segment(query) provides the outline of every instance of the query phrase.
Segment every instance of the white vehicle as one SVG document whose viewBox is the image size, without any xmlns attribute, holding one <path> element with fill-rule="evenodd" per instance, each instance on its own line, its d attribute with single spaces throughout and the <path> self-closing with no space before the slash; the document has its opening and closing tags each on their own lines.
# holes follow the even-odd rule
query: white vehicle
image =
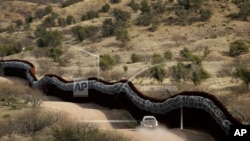
<svg viewBox="0 0 250 141">
<path fill-rule="evenodd" d="M 154 116 L 144 116 L 142 121 L 141 122 L 141 126 L 143 127 L 152 128 L 156 128 L 158 126 L 158 122 Z"/>
</svg>

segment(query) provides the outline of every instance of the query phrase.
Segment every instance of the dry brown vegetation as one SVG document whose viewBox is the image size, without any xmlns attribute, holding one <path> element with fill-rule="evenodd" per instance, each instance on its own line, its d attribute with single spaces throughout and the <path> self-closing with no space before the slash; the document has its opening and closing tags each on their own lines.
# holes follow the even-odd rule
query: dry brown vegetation
<svg viewBox="0 0 250 141">
<path fill-rule="evenodd" d="M 234 57 L 229 57 L 229 49 L 230 43 L 238 40 L 242 40 L 249 46 L 250 28 L 248 20 L 232 19 L 227 15 L 238 12 L 239 8 L 232 1 L 210 0 L 203 3 L 202 8 L 208 9 L 213 13 L 208 21 L 200 21 L 197 17 L 200 11 L 198 10 L 188 17 L 186 25 L 181 24 L 179 18 L 175 13 L 175 6 L 179 6 L 176 2 L 166 4 L 166 11 L 157 16 L 157 20 L 160 24 L 151 23 L 147 26 L 140 26 L 136 25 L 137 19 L 141 13 L 139 9 L 137 12 L 127 5 L 129 1 L 125 0 L 118 4 L 112 4 L 108 1 L 92 0 L 85 0 L 70 6 L 63 8 L 57 3 L 51 4 L 55 13 L 61 18 L 65 18 L 69 15 L 73 15 L 76 22 L 72 24 L 61 27 L 55 22 L 55 26 L 47 29 L 61 31 L 64 37 L 60 46 L 64 52 L 57 63 L 45 56 L 46 48 L 38 48 L 36 44 L 36 38 L 34 34 L 35 29 L 41 24 L 48 15 L 40 19 L 36 19 L 29 24 L 25 24 L 19 29 L 15 29 L 15 21 L 18 19 L 24 20 L 27 13 L 34 14 L 37 10 L 45 7 L 44 3 L 38 2 L 39 4 L 34 3 L 33 0 L 13 1 L 5 1 L 0 3 L 0 29 L 3 29 L 0 34 L 1 44 L 15 40 L 22 42 L 26 50 L 19 54 L 4 57 L 4 59 L 23 59 L 32 62 L 37 68 L 37 75 L 40 76 L 47 73 L 54 73 L 62 76 L 68 79 L 73 79 L 77 77 L 82 77 L 97 76 L 97 61 L 95 57 L 82 51 L 87 51 L 96 55 L 108 54 L 112 55 L 119 55 L 121 59 L 119 64 L 115 65 L 112 69 L 105 72 L 100 71 L 99 74 L 104 80 L 115 81 L 124 78 L 130 78 L 143 69 L 151 67 L 151 58 L 153 54 L 162 54 L 166 51 L 170 51 L 173 55 L 172 60 L 164 60 L 162 65 L 165 69 L 167 73 L 162 82 L 163 86 L 177 86 L 177 91 L 169 94 L 162 92 L 144 92 L 150 96 L 159 96 L 164 98 L 176 93 L 189 90 L 196 90 L 210 92 L 219 98 L 233 114 L 241 119 L 244 123 L 249 122 L 250 118 L 245 107 L 250 106 L 250 99 L 244 99 L 250 95 L 249 91 L 244 88 L 241 80 L 232 78 L 232 74 L 236 68 L 243 64 L 249 67 L 250 56 L 249 53 Z M 121 47 L 115 36 L 103 37 L 101 30 L 97 32 L 97 40 L 86 39 L 81 42 L 77 41 L 70 30 L 75 26 L 82 26 L 86 27 L 92 25 L 102 29 L 103 21 L 108 18 L 113 18 L 113 22 L 115 22 L 112 10 L 116 8 L 121 9 L 131 14 L 131 19 L 128 20 L 127 25 L 128 36 L 130 37 L 130 41 L 126 42 L 126 46 Z M 210 77 L 197 86 L 194 86 L 191 81 L 185 81 L 175 82 L 172 77 L 171 68 L 179 62 L 186 64 L 191 63 L 190 61 L 184 61 L 180 56 L 180 51 L 187 47 L 193 54 L 202 58 L 202 65 L 206 71 L 210 74 Z M 157 81 L 151 77 L 150 71 L 144 71 L 131 81 L 138 87 L 143 86 L 158 85 Z M 99 18 L 83 21 L 81 21 L 81 16 L 92 10 L 98 11 L 106 3 L 110 4 L 110 10 L 106 13 L 99 13 Z M 130 59 L 133 53 L 137 54 L 141 56 L 141 60 L 135 63 Z M 204 51 L 206 47 L 211 52 L 204 57 Z M 158 26 L 154 32 L 147 31 L 151 28 L 156 25 Z M 6 32 L 5 28 L 11 23 L 13 27 L 9 27 L 7 31 L 12 32 Z M 234 101 L 235 105 L 239 105 L 239 107 L 233 107 L 231 101 Z M 127 66 L 128 70 L 124 73 L 123 66 Z M 246 117 L 242 117 L 241 113 L 246 113 Z M 157 1 L 149 1 L 149 5 Z M 239 104 L 243 101 L 244 104 Z"/>
</svg>

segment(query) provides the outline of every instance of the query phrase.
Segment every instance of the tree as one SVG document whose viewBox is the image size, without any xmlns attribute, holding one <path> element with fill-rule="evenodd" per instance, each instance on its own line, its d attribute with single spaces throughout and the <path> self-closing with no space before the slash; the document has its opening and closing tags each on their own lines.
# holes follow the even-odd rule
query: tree
<svg viewBox="0 0 250 141">
<path fill-rule="evenodd" d="M 107 19 L 105 19 L 103 23 L 102 29 L 102 33 L 103 37 L 107 37 L 113 35 L 114 33 L 114 31 L 115 27 L 114 29 L 115 26 L 111 18 Z"/>
<path fill-rule="evenodd" d="M 173 56 L 171 52 L 169 51 L 165 51 L 164 54 L 163 54 L 165 59 L 167 60 L 171 60 Z"/>
<path fill-rule="evenodd" d="M 241 79 L 246 86 L 247 90 L 249 88 L 250 78 L 250 69 L 245 66 L 241 66 L 243 67 L 236 68 L 235 72 L 233 73 L 233 77 Z"/>
<path fill-rule="evenodd" d="M 63 51 L 59 48 L 51 47 L 53 48 L 48 48 L 46 51 L 46 56 L 51 57 L 56 63 L 59 59 L 59 58 L 63 53 Z"/>
<path fill-rule="evenodd" d="M 164 59 L 161 55 L 162 54 L 156 54 L 156 53 L 152 55 L 152 64 L 156 64 L 161 63 L 165 60 Z"/>
<path fill-rule="evenodd" d="M 247 46 L 245 42 L 241 40 L 236 40 L 238 41 L 231 42 L 230 45 L 229 55 L 233 57 L 246 53 L 249 53 L 249 46 Z"/>
<path fill-rule="evenodd" d="M 116 62 L 115 63 L 115 59 L 108 54 L 102 54 L 104 55 L 100 55 L 100 65 L 99 63 L 101 70 L 106 71 L 112 69 Z"/>
<path fill-rule="evenodd" d="M 56 19 L 58 15 L 56 13 L 52 12 L 51 15 L 44 19 L 43 23 L 42 21 L 42 26 L 48 27 L 52 27 L 56 25 L 55 20 Z"/>
<path fill-rule="evenodd" d="M 164 68 L 160 66 L 157 66 L 150 68 L 150 72 L 152 77 L 156 79 L 158 82 L 158 83 L 162 83 L 163 82 L 165 75 L 166 77 L 166 72 Z"/>
<path fill-rule="evenodd" d="M 133 64 L 134 63 L 141 61 L 141 56 L 140 56 L 137 54 L 133 53 L 131 56 L 131 60 Z"/>
</svg>

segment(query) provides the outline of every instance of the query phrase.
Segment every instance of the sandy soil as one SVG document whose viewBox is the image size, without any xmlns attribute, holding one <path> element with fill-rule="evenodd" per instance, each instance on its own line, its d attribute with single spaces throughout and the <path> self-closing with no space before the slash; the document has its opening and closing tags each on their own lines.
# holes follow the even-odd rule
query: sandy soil
<svg viewBox="0 0 250 141">
<path fill-rule="evenodd" d="M 208 141 L 214 141 L 209 135 L 196 131 L 187 130 L 173 129 L 168 129 L 165 127 L 160 127 L 156 129 L 152 130 L 148 129 L 143 129 L 139 127 L 135 129 L 114 129 L 114 127 L 108 122 L 99 122 L 94 125 L 96 125 L 100 128 L 107 130 L 115 130 L 132 138 L 132 140 L 139 141 L 149 141 L 156 140 L 161 141 L 165 140 L 178 141 L 201 141 L 199 140 Z M 95 104 L 77 104 L 68 102 L 54 101 L 47 101 L 43 102 L 42 107 L 58 110 L 67 113 L 74 119 L 83 122 L 87 120 L 87 121 L 94 120 L 100 121 L 115 120 L 120 119 L 122 114 L 124 114 L 124 111 L 120 110 L 111 110 L 100 106 Z M 126 119 L 129 120 L 131 119 Z"/>
</svg>

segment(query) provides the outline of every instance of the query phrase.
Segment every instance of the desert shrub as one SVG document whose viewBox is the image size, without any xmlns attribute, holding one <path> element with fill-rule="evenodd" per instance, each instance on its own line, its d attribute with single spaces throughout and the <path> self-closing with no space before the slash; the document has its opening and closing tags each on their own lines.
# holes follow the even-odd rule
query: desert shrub
<svg viewBox="0 0 250 141">
<path fill-rule="evenodd" d="M 141 5 L 140 9 L 142 13 L 150 13 L 151 9 L 151 7 L 149 5 L 147 0 L 143 0 L 140 5 Z"/>
<path fill-rule="evenodd" d="M 116 64 L 116 60 L 108 54 L 102 54 L 104 55 L 100 55 L 100 65 L 99 63 L 101 70 L 106 71 L 112 69 L 115 64 Z"/>
<path fill-rule="evenodd" d="M 31 15 L 27 15 L 29 16 L 25 17 L 25 23 L 28 24 L 32 22 L 33 22 L 33 17 Z"/>
<path fill-rule="evenodd" d="M 155 64 L 162 63 L 164 60 L 163 56 L 160 54 L 156 54 L 156 53 L 152 55 L 152 62 L 150 63 Z"/>
<path fill-rule="evenodd" d="M 238 17 L 239 17 L 243 19 L 244 20 L 250 20 L 247 18 L 250 18 L 250 1 L 248 1 L 241 3 L 239 6 L 240 12 L 239 10 Z"/>
<path fill-rule="evenodd" d="M 102 35 L 103 37 L 107 37 L 113 35 L 114 34 L 115 26 L 111 18 L 107 19 L 105 19 L 103 23 L 102 30 Z"/>
<path fill-rule="evenodd" d="M 67 25 L 71 25 L 71 24 L 75 23 L 75 20 L 73 16 L 72 15 L 68 15 L 66 19 Z"/>
<path fill-rule="evenodd" d="M 22 51 L 22 44 L 20 43 L 14 43 L 10 44 L 0 44 L 0 57 L 2 57 L 18 53 Z"/>
<path fill-rule="evenodd" d="M 60 45 L 63 38 L 62 33 L 62 32 L 56 30 L 54 31 L 51 30 L 47 31 L 46 28 L 44 33 L 44 29 L 42 29 L 40 30 L 39 28 L 39 32 L 35 33 L 38 35 L 39 39 L 37 41 L 37 46 L 40 47 L 46 47 L 51 46 L 55 47 Z"/>
<path fill-rule="evenodd" d="M 91 10 L 86 13 L 87 14 L 82 15 L 81 19 L 82 21 L 89 20 L 96 18 L 100 17 L 99 16 L 99 15 L 98 11 Z"/>
<path fill-rule="evenodd" d="M 199 9 L 201 5 L 203 2 L 202 0 L 178 0 L 179 5 L 183 6 L 185 9 L 190 9 L 191 8 L 195 9 Z"/>
<path fill-rule="evenodd" d="M 131 0 L 129 4 L 127 5 L 130 6 L 133 10 L 133 11 L 137 12 L 139 10 L 140 6 L 139 4 L 134 1 L 136 0 Z"/>
<path fill-rule="evenodd" d="M 123 29 L 116 32 L 116 40 L 120 41 L 124 47 L 126 44 L 130 39 L 128 33 L 129 32 L 125 29 Z"/>
<path fill-rule="evenodd" d="M 240 66 L 242 67 L 236 68 L 236 69 L 234 73 L 233 72 L 233 77 L 241 79 L 246 86 L 246 88 L 249 88 L 250 78 L 250 69 L 245 66 Z"/>
<path fill-rule="evenodd" d="M 110 0 L 110 2 L 116 4 L 121 2 L 123 0 Z"/>
<path fill-rule="evenodd" d="M 210 10 L 206 9 L 201 9 L 200 12 L 200 17 L 201 21 L 205 21 L 209 20 L 212 15 L 212 12 Z"/>
<path fill-rule="evenodd" d="M 175 81 L 179 81 L 184 80 L 184 81 L 189 79 L 190 77 L 190 71 L 191 65 L 186 65 L 182 63 L 178 63 L 177 65 L 172 67 L 172 74 L 174 75 L 172 75 Z"/>
<path fill-rule="evenodd" d="M 39 18 L 45 17 L 44 16 L 49 14 L 53 12 L 53 8 L 51 6 L 47 6 L 43 9 L 38 9 L 40 10 L 36 11 L 36 16 Z"/>
<path fill-rule="evenodd" d="M 150 67 L 150 72 L 152 77 L 156 79 L 159 83 L 162 83 L 166 75 L 166 73 L 165 69 L 161 66 L 156 66 L 151 68 Z"/>
<path fill-rule="evenodd" d="M 84 27 L 80 26 L 76 26 L 71 29 L 71 30 L 80 42 L 82 42 L 84 39 L 89 38 L 92 40 L 95 40 L 97 38 L 97 34 L 99 30 L 99 28 L 95 26 L 88 26 Z"/>
<path fill-rule="evenodd" d="M 66 19 L 62 18 L 58 18 L 58 25 L 63 27 L 67 25 Z"/>
<path fill-rule="evenodd" d="M 17 27 L 19 27 L 23 25 L 23 21 L 19 19 L 20 20 L 16 20 L 15 22 Z"/>
<path fill-rule="evenodd" d="M 152 18 L 152 14 L 151 14 L 147 12 L 148 13 L 144 13 L 138 17 L 136 21 L 136 25 L 150 26 L 149 25 L 151 24 Z"/>
<path fill-rule="evenodd" d="M 177 15 L 179 19 L 179 20 L 182 25 L 186 25 L 188 22 L 189 11 L 184 8 L 185 7 L 179 6 L 181 7 L 177 7 L 175 10 L 176 17 Z"/>
<path fill-rule="evenodd" d="M 157 30 L 160 23 L 159 21 L 155 20 L 153 20 L 153 21 L 150 28 L 148 30 L 152 32 L 155 32 Z"/>
<path fill-rule="evenodd" d="M 47 56 L 53 59 L 54 61 L 58 61 L 59 57 L 63 54 L 63 52 L 60 48 L 56 48 L 54 47 L 52 48 L 48 48 L 46 51 L 46 56 Z"/>
<path fill-rule="evenodd" d="M 203 81 L 209 78 L 209 75 L 207 71 L 206 71 L 201 67 L 197 69 L 192 72 L 192 76 L 191 80 L 192 80 L 195 86 L 199 84 Z"/>
<path fill-rule="evenodd" d="M 140 62 L 141 60 L 141 56 L 137 54 L 133 53 L 131 56 L 131 59 L 132 63 Z"/>
<path fill-rule="evenodd" d="M 249 0 L 232 0 L 232 2 L 238 5 L 239 4 L 247 1 Z"/>
<path fill-rule="evenodd" d="M 206 46 L 203 53 L 204 55 L 202 56 L 207 57 L 207 54 L 208 56 L 211 52 L 211 50 L 207 47 L 209 46 Z"/>
<path fill-rule="evenodd" d="M 126 22 L 127 21 L 131 18 L 131 14 L 129 12 L 122 10 L 118 9 L 114 9 L 113 12 L 114 18 L 115 16 L 116 21 L 122 21 Z"/>
<path fill-rule="evenodd" d="M 114 55 L 113 57 L 115 61 L 115 65 L 122 63 L 121 62 L 121 57 L 118 55 Z"/>
<path fill-rule="evenodd" d="M 52 12 L 50 16 L 46 17 L 42 23 L 42 26 L 48 27 L 52 27 L 56 25 L 55 19 L 57 18 L 57 14 L 53 12 Z"/>
<path fill-rule="evenodd" d="M 129 71 L 128 70 L 128 66 L 123 66 L 124 73 L 125 72 Z"/>
<path fill-rule="evenodd" d="M 46 27 L 42 26 L 37 26 L 36 30 L 34 31 L 34 35 L 37 37 L 41 37 L 45 35 L 47 30 L 46 31 Z"/>
<path fill-rule="evenodd" d="M 247 45 L 244 41 L 240 40 L 235 41 L 230 43 L 229 55 L 233 57 L 246 53 L 249 53 L 249 46 L 247 46 Z"/>
<path fill-rule="evenodd" d="M 166 8 L 167 2 L 163 2 L 162 0 L 157 0 L 157 2 L 155 3 L 153 3 L 152 8 L 153 6 L 153 10 L 158 14 L 161 14 L 165 12 L 166 10 Z"/>
<path fill-rule="evenodd" d="M 79 2 L 83 0 L 67 0 L 62 3 L 62 8 L 67 7 L 68 6 Z"/>
<path fill-rule="evenodd" d="M 167 60 L 171 60 L 173 56 L 173 54 L 169 51 L 165 51 L 164 54 L 163 54 L 165 59 Z"/>
<path fill-rule="evenodd" d="M 106 13 L 107 12 L 110 10 L 110 5 L 108 4 L 106 4 L 102 6 L 101 11 L 102 12 Z"/>
<path fill-rule="evenodd" d="M 87 36 L 86 29 L 84 27 L 80 26 L 74 26 L 74 28 L 73 26 L 71 30 L 73 33 L 77 38 L 81 43 L 85 38 L 86 40 Z"/>
<path fill-rule="evenodd" d="M 180 55 L 184 60 L 189 61 L 193 60 L 194 55 L 192 53 L 189 49 L 185 47 L 184 49 L 180 51 Z"/>
</svg>

